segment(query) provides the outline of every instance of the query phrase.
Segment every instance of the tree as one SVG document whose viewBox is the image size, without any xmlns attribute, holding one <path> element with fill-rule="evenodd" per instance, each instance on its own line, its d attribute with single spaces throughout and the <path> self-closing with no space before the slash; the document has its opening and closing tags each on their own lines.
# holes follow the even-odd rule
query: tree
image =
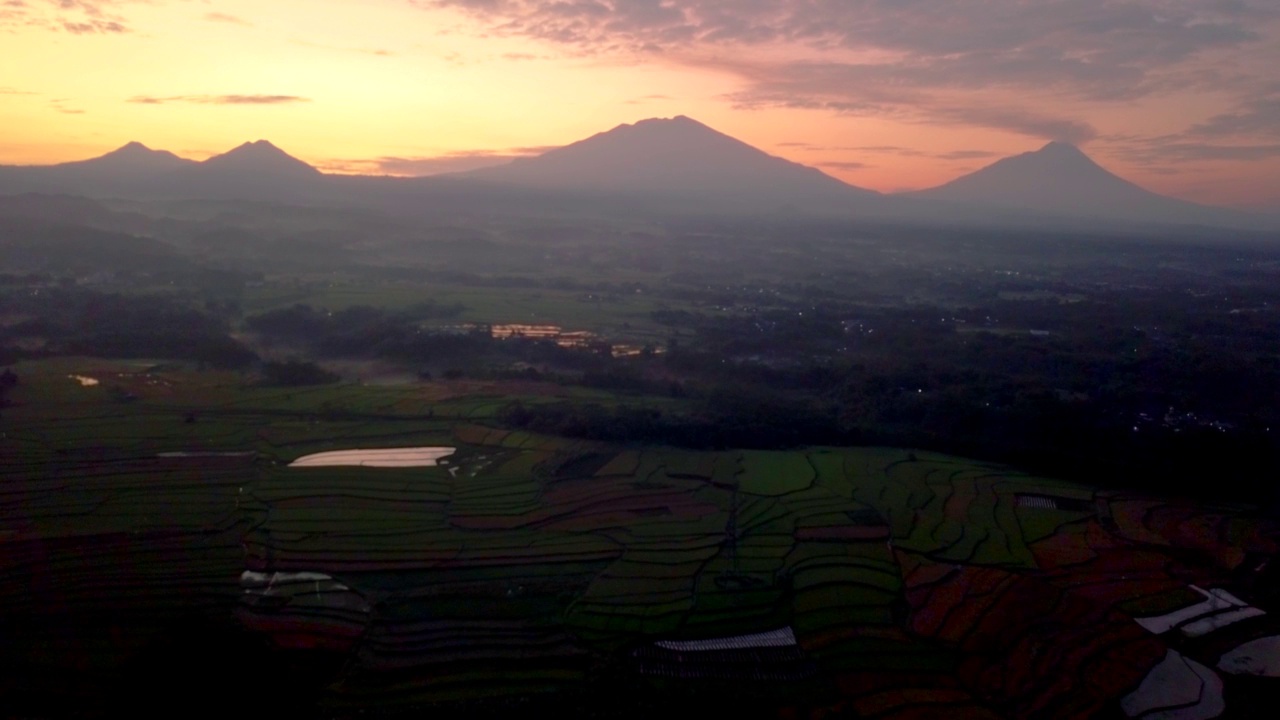
<svg viewBox="0 0 1280 720">
<path fill-rule="evenodd" d="M 326 370 L 313 362 L 298 360 L 289 360 L 284 362 L 274 361 L 265 363 L 262 370 L 266 383 L 272 385 L 293 387 L 300 386 L 329 384 L 341 379 L 337 375 Z"/>
<path fill-rule="evenodd" d="M 18 385 L 18 376 L 10 369 L 6 368 L 0 375 L 0 407 L 6 406 L 7 402 L 6 397 L 11 389 Z"/>
</svg>

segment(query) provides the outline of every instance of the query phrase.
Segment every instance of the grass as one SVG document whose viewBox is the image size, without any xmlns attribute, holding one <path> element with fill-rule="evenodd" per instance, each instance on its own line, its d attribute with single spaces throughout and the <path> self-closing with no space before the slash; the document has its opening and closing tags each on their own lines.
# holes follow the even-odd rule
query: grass
<svg viewBox="0 0 1280 720">
<path fill-rule="evenodd" d="M 1177 518 L 1196 517 L 1194 510 L 1165 512 L 1162 500 L 1107 497 L 1089 488 L 941 455 L 882 448 L 699 452 L 658 447 L 625 448 L 484 427 L 503 400 L 488 389 L 454 395 L 457 386 L 371 387 L 344 385 L 288 390 L 257 387 L 236 374 L 78 358 L 19 364 L 21 383 L 0 420 L 0 541 L 6 544 L 0 570 L 6 588 L 30 587 L 37 567 L 46 587 L 33 597 L 2 590 L 6 608 L 33 612 L 41 599 L 62 598 L 69 612 L 94 606 L 104 592 L 120 605 L 134 592 L 145 611 L 174 618 L 192 603 L 230 608 L 238 594 L 235 578 L 246 567 L 325 572 L 371 598 L 370 641 L 331 690 L 334 707 L 361 702 L 440 702 L 472 695 L 486 683 L 500 693 L 579 685 L 590 664 L 655 639 L 738 635 L 790 625 L 826 678 L 848 673 L 954 674 L 960 648 L 912 639 L 904 633 L 912 599 L 937 569 L 987 568 L 1079 594 L 1129 615 L 1159 614 L 1181 606 L 1190 598 L 1160 565 L 1166 547 L 1191 577 L 1227 578 L 1227 569 L 1208 566 L 1265 547 L 1266 531 L 1254 518 L 1214 515 L 1218 535 L 1178 531 Z M 284 467 L 293 458 L 334 448 L 456 446 L 447 467 L 403 469 Z M 1109 591 L 1105 567 L 1094 568 L 1098 502 L 1108 506 L 1121 548 L 1142 544 L 1140 591 Z M 253 452 L 248 458 L 157 459 L 157 453 L 195 450 Z M 1061 498 L 1073 511 L 1018 506 L 1018 495 Z M 106 377 L 103 386 L 84 388 L 68 374 Z"/>
<path fill-rule="evenodd" d="M 814 469 L 804 454 L 792 452 L 776 451 L 747 451 L 742 454 L 742 472 L 738 479 L 740 490 L 745 493 L 766 496 L 779 496 L 807 489 L 813 484 L 815 477 Z"/>
<path fill-rule="evenodd" d="M 456 318 L 437 322 L 441 325 L 468 323 L 499 324 L 546 324 L 562 326 L 566 331 L 592 331 L 617 340 L 664 340 L 668 330 L 650 320 L 650 313 L 659 307 L 659 299 L 645 295 L 618 296 L 613 302 L 589 300 L 584 292 L 541 288 L 524 289 L 471 287 L 458 285 L 408 286 L 390 284 L 379 286 L 337 284 L 285 292 L 275 288 L 262 288 L 249 291 L 245 300 L 246 311 L 251 314 L 292 306 L 300 303 L 336 311 L 358 306 L 373 306 L 395 311 L 430 302 L 443 306 L 462 304 L 466 309 Z"/>
</svg>

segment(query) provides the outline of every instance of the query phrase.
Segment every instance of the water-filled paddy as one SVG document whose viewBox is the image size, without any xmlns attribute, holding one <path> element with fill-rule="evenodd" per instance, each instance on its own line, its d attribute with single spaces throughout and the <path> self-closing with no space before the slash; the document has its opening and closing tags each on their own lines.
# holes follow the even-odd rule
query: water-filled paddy
<svg viewBox="0 0 1280 720">
<path fill-rule="evenodd" d="M 290 463 L 289 467 L 328 467 L 347 466 L 401 468 L 406 467 L 434 467 L 442 459 L 454 454 L 455 448 L 450 447 L 420 447 L 416 448 L 360 449 L 324 452 L 305 456 L 297 459 Z"/>
</svg>

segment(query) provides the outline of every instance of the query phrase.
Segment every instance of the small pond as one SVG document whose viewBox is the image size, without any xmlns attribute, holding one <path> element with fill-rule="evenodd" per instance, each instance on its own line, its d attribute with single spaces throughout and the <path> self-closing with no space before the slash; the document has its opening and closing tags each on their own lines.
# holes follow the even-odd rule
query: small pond
<svg viewBox="0 0 1280 720">
<path fill-rule="evenodd" d="M 289 467 L 325 467 L 348 466 L 393 468 L 398 467 L 434 467 L 442 459 L 455 453 L 456 449 L 451 447 L 418 447 L 416 448 L 359 449 L 324 452 L 298 458 L 291 463 Z"/>
</svg>

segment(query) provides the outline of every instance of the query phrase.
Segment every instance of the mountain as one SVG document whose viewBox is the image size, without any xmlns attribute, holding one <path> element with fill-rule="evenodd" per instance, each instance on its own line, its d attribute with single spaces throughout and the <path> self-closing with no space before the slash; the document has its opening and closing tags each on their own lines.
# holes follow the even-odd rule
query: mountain
<svg viewBox="0 0 1280 720">
<path fill-rule="evenodd" d="M 1019 227 L 1176 224 L 1275 230 L 1280 217 L 1197 205 L 1152 193 L 1107 171 L 1074 146 L 1054 142 L 1036 151 L 1008 158 L 934 189 L 890 196 L 851 186 L 816 169 L 773 156 L 689 118 L 682 116 L 629 123 L 543 154 L 477 170 L 425 178 L 400 178 L 326 175 L 265 140 L 247 143 L 198 163 L 133 142 L 98 158 L 52 166 L 0 167 L 0 194 L 81 195 L 96 198 L 155 200 L 226 200 L 372 208 L 400 215 L 431 216 L 442 213 L 576 214 L 627 216 L 650 214 L 814 214 L 916 224 L 1015 225 Z"/>
<path fill-rule="evenodd" d="M 157 179 L 158 184 L 151 189 L 153 194 L 169 197 L 180 197 L 192 199 L 238 199 L 305 202 L 321 191 L 326 177 L 315 168 L 291 156 L 267 140 L 245 143 L 227 152 L 179 169 Z"/>
<path fill-rule="evenodd" d="M 304 162 L 293 157 L 266 140 L 261 140 L 254 142 L 247 142 L 226 153 L 208 158 L 197 166 L 199 174 L 215 173 L 230 176 L 238 175 L 277 178 L 315 178 L 321 175 L 320 171 Z"/>
<path fill-rule="evenodd" d="M 914 198 L 941 201 L 955 205 L 975 206 L 1076 218 L 1088 218 L 1137 222 L 1198 224 L 1249 224 L 1252 218 L 1246 214 L 1187 202 L 1153 193 L 1106 170 L 1074 145 L 1060 142 L 1051 142 L 1038 150 L 1003 159 L 938 187 L 905 194 Z"/>
<path fill-rule="evenodd" d="M 119 178 L 136 178 L 175 170 L 195 163 L 179 157 L 170 152 L 153 150 L 138 142 L 131 142 L 102 156 L 88 160 L 64 163 L 53 167 L 57 171 L 67 173 L 109 175 Z"/>
<path fill-rule="evenodd" d="M 95 197 L 287 200 L 301 200 L 312 194 L 324 177 L 318 170 L 286 153 L 266 140 L 244 144 L 226 153 L 198 162 L 181 158 L 169 152 L 153 150 L 140 143 L 133 142 L 97 158 L 48 166 L 22 166 L 0 167 L 0 192 L 19 193 L 77 194 Z"/>
<path fill-rule="evenodd" d="M 47 166 L 14 166 L 0 168 L 0 191 L 25 192 L 79 193 L 102 196 L 121 194 L 131 194 L 135 186 L 158 176 L 173 172 L 196 163 L 181 158 L 169 152 L 153 150 L 138 142 L 132 142 L 99 157 Z"/>
<path fill-rule="evenodd" d="M 878 193 L 851 186 L 816 169 L 773 156 L 685 116 L 666 119 L 649 119 L 627 124 L 537 156 L 454 175 L 478 181 L 558 192 L 680 201 L 691 206 L 735 204 L 743 207 L 770 210 L 778 208 L 845 210 L 880 199 Z"/>
</svg>

